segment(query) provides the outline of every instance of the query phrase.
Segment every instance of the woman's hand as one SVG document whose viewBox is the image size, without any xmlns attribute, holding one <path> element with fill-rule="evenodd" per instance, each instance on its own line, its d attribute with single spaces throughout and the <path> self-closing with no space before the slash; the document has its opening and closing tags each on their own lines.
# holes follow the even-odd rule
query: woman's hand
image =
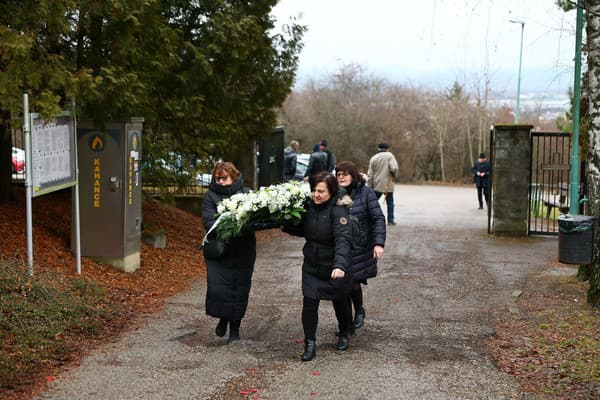
<svg viewBox="0 0 600 400">
<path fill-rule="evenodd" d="M 331 274 L 331 279 L 335 280 L 336 279 L 343 279 L 345 275 L 345 271 L 342 269 L 338 268 L 334 268 Z"/>
<path fill-rule="evenodd" d="M 373 257 L 376 259 L 378 259 L 382 257 L 384 253 L 384 248 L 380 245 L 375 245 L 373 252 Z"/>
</svg>

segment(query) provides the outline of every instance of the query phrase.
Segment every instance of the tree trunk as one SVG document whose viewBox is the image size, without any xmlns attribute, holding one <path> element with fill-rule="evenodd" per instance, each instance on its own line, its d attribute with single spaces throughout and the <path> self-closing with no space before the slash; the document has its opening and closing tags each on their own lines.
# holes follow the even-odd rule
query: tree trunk
<svg viewBox="0 0 600 400">
<path fill-rule="evenodd" d="M 600 75 L 600 16 L 600 2 L 589 2 L 587 16 L 587 34 L 589 85 L 589 112 L 590 116 L 588 162 L 589 205 L 590 215 L 600 217 Z M 600 306 L 600 246 L 595 246 L 592 265 L 589 271 L 589 282 L 588 301 L 595 307 Z M 596 224 L 595 238 L 600 234 L 600 224 Z"/>
</svg>

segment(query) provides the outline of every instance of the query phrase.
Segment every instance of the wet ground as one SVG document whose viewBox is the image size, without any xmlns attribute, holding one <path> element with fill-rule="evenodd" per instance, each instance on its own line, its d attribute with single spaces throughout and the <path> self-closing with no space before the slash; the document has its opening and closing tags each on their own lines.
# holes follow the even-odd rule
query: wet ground
<svg viewBox="0 0 600 400">
<path fill-rule="evenodd" d="M 349 351 L 335 352 L 335 317 L 330 303 L 322 301 L 317 336 L 317 356 L 312 362 L 300 362 L 302 345 L 300 272 L 302 239 L 277 233 L 269 242 L 260 243 L 248 313 L 241 327 L 242 340 L 228 345 L 226 339 L 214 336 L 216 320 L 204 314 L 205 282 L 197 282 L 191 290 L 173 297 L 164 312 L 149 316 L 140 328 L 127 334 L 117 343 L 105 347 L 86 359 L 82 365 L 61 376 L 40 399 L 315 399 L 520 399 L 518 387 L 511 377 L 498 370 L 486 354 L 485 339 L 494 334 L 494 316 L 514 309 L 514 302 L 526 275 L 543 269 L 550 260 L 556 259 L 557 243 L 555 238 L 503 238 L 487 235 L 487 211 L 478 209 L 474 187 L 424 186 L 397 185 L 395 190 L 397 225 L 389 228 L 384 258 L 379 263 L 379 275 L 364 288 L 366 323 L 351 339 Z"/>
</svg>

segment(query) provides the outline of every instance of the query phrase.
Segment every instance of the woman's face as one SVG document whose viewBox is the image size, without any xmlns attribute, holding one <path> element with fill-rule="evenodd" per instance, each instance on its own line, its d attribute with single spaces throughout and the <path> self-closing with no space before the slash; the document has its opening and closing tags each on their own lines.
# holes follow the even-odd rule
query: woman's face
<svg viewBox="0 0 600 400">
<path fill-rule="evenodd" d="M 328 189 L 327 185 L 323 182 L 319 182 L 315 187 L 312 193 L 312 197 L 315 204 L 321 204 L 326 202 L 331 198 L 331 194 Z"/>
<path fill-rule="evenodd" d="M 214 177 L 214 179 L 217 184 L 223 185 L 225 186 L 230 185 L 234 182 L 233 181 L 231 177 L 227 172 L 223 170 L 218 170 L 220 171 L 217 171 Z"/>
<path fill-rule="evenodd" d="M 337 172 L 336 175 L 337 181 L 339 185 L 345 188 L 351 185 L 353 179 L 351 175 L 346 172 Z"/>
</svg>

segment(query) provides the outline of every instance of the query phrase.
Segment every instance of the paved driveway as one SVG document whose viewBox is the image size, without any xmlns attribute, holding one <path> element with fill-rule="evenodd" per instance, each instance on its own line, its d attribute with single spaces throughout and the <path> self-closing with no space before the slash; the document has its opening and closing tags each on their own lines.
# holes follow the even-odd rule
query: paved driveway
<svg viewBox="0 0 600 400">
<path fill-rule="evenodd" d="M 317 339 L 317 356 L 312 362 L 300 362 L 302 345 L 300 272 L 302 239 L 280 234 L 260 244 L 249 308 L 241 330 L 242 341 L 227 345 L 225 339 L 213 336 L 216 320 L 204 314 L 205 282 L 197 282 L 192 289 L 171 298 L 164 312 L 149 316 L 140 328 L 127 334 L 117 343 L 104 347 L 86 359 L 81 366 L 62 375 L 40 399 L 356 399 L 511 399 L 520 397 L 515 381 L 495 367 L 485 352 L 485 339 L 494 334 L 493 318 L 496 312 L 504 312 L 514 304 L 513 294 L 527 274 L 542 269 L 549 260 L 556 258 L 557 241 L 551 238 L 499 238 L 487 235 L 486 210 L 478 210 L 475 189 L 468 187 L 398 185 L 395 192 L 397 225 L 389 228 L 385 254 L 379 265 L 379 274 L 364 290 L 367 320 L 364 327 L 352 338 L 347 352 L 335 352 L 335 317 L 330 303 L 322 302 Z"/>
</svg>

